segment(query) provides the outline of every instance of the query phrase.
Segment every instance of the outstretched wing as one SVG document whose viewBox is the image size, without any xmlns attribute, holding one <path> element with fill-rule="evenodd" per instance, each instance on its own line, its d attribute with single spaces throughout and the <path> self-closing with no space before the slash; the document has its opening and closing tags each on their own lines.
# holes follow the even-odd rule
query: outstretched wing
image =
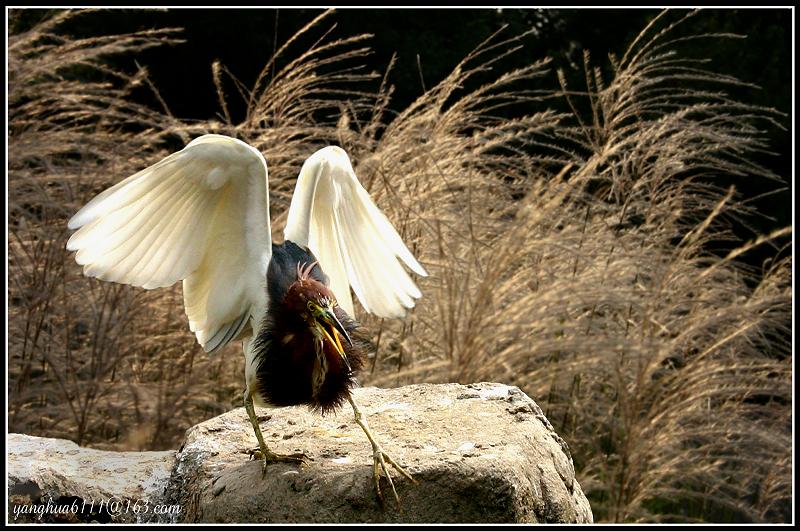
<svg viewBox="0 0 800 531">
<path fill-rule="evenodd" d="M 271 251 L 267 188 L 267 166 L 262 154 L 244 142 L 222 135 L 205 135 L 194 140 L 182 150 L 126 179 L 95 197 L 69 221 L 69 229 L 80 229 L 68 240 L 67 249 L 77 251 L 76 260 L 88 276 L 150 289 L 168 286 L 182 279 L 185 308 L 191 329 L 205 350 L 211 353 L 237 337 L 246 326 L 254 306 L 265 305 L 265 279 Z"/>
<path fill-rule="evenodd" d="M 365 310 L 382 317 L 403 317 L 406 309 L 414 307 L 414 299 L 421 297 L 421 293 L 399 261 L 401 261 L 419 275 L 428 275 L 407 248 L 392 225 L 374 203 L 357 178 L 346 152 L 338 147 L 325 147 L 307 159 L 301 170 L 289 210 L 285 238 L 310 249 L 330 279 L 330 286 L 339 304 L 349 315 L 353 315 L 353 305 L 350 290 L 351 286 Z"/>
</svg>

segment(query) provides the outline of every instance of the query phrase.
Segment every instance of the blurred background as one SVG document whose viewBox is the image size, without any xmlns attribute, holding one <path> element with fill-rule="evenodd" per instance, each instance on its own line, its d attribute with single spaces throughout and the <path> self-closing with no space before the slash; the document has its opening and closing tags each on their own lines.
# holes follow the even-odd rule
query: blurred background
<svg viewBox="0 0 800 531">
<path fill-rule="evenodd" d="M 361 383 L 388 387 L 423 381 L 498 381 L 519 386 L 538 402 L 571 448 L 579 480 L 599 521 L 788 521 L 791 510 L 791 106 L 791 10 L 770 9 L 684 11 L 556 9 L 412 10 L 208 9 L 67 11 L 9 10 L 8 122 L 9 126 L 9 431 L 70 439 L 95 448 L 142 450 L 177 448 L 187 427 L 241 405 L 242 357 L 239 344 L 209 357 L 196 344 L 183 315 L 180 286 L 152 292 L 85 279 L 65 248 L 68 218 L 93 195 L 209 131 L 236 136 L 260 148 L 269 163 L 273 232 L 279 240 L 296 175 L 305 157 L 324 144 L 340 144 L 351 154 L 359 177 L 432 275 L 419 283 L 425 297 L 406 321 L 389 323 L 359 314 L 378 346 Z"/>
</svg>

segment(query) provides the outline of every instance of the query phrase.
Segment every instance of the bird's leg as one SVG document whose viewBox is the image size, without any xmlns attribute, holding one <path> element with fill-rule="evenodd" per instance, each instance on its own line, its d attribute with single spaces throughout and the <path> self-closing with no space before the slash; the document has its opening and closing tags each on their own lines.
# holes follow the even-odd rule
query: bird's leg
<svg viewBox="0 0 800 531">
<path fill-rule="evenodd" d="M 347 397 L 353 409 L 356 423 L 360 426 L 366 435 L 372 446 L 373 452 L 373 473 L 376 490 L 379 499 L 383 504 L 383 497 L 380 486 L 380 480 L 381 472 L 385 475 L 394 495 L 398 508 L 400 507 L 400 501 L 387 465 L 387 463 L 394 467 L 398 472 L 416 484 L 416 480 L 389 456 L 376 441 L 369 427 L 367 420 L 351 396 Z"/>
<path fill-rule="evenodd" d="M 302 453 L 284 455 L 275 453 L 268 449 L 263 438 L 255 411 L 252 396 L 249 389 L 245 391 L 244 398 L 245 408 L 252 424 L 260 447 L 250 452 L 253 457 L 263 459 L 262 472 L 262 476 L 266 475 L 267 466 L 271 463 L 278 462 L 286 462 L 302 464 L 311 458 Z"/>
</svg>

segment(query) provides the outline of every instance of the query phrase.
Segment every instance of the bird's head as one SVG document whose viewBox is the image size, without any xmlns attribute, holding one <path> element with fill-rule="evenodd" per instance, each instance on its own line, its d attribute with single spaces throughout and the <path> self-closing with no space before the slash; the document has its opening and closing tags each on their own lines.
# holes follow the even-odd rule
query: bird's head
<svg viewBox="0 0 800 531">
<path fill-rule="evenodd" d="M 352 347 L 353 343 L 347 331 L 336 314 L 337 304 L 335 296 L 327 286 L 310 276 L 310 272 L 316 264 L 298 265 L 297 280 L 288 289 L 284 303 L 288 310 L 299 316 L 301 320 L 305 322 L 309 331 L 320 344 L 328 343 L 342 358 L 347 364 L 347 359 L 343 343 L 345 342 Z"/>
</svg>

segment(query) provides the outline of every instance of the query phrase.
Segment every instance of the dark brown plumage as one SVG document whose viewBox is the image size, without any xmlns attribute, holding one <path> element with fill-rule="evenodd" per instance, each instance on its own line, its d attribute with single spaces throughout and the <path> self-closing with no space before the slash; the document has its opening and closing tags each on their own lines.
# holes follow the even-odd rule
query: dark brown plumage
<svg viewBox="0 0 800 531">
<path fill-rule="evenodd" d="M 267 275 L 269 304 L 264 324 L 255 339 L 258 391 L 265 403 L 278 407 L 303 404 L 323 414 L 333 411 L 346 402 L 351 390 L 356 384 L 356 375 L 371 348 L 371 344 L 360 332 L 359 325 L 336 304 L 334 295 L 327 285 L 327 278 L 316 263 L 314 256 L 306 250 L 288 241 L 281 245 L 273 245 L 273 255 Z M 338 331 L 334 320 L 326 313 L 331 323 L 326 322 L 324 315 L 318 318 L 313 311 L 323 312 L 326 308 L 330 309 L 346 334 Z M 337 350 L 337 342 L 343 351 L 343 355 Z"/>
</svg>

